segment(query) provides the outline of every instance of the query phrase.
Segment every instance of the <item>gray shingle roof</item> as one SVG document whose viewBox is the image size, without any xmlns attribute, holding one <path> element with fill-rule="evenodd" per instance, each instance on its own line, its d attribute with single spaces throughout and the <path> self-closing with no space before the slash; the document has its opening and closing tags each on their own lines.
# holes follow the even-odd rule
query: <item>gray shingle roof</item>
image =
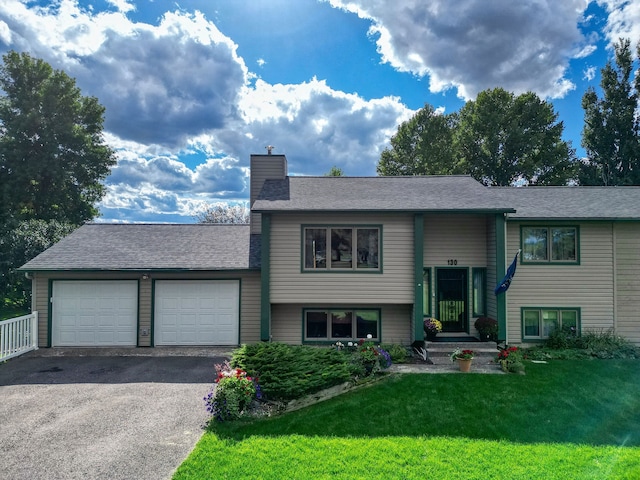
<svg viewBox="0 0 640 480">
<path fill-rule="evenodd" d="M 195 224 L 86 224 L 23 266 L 21 270 L 27 271 L 50 270 L 239 270 L 260 268 L 260 235 L 250 235 L 249 225 Z"/>
<path fill-rule="evenodd" d="M 253 207 L 255 211 L 444 211 L 511 211 L 511 206 L 498 195 L 469 176 L 353 177 L 294 177 L 281 180 L 267 180 Z"/>
<path fill-rule="evenodd" d="M 513 207 L 517 211 L 507 216 L 512 219 L 572 219 L 605 220 L 640 220 L 640 187 L 584 187 L 495 187 L 491 189 L 499 192 L 505 203 Z"/>
</svg>

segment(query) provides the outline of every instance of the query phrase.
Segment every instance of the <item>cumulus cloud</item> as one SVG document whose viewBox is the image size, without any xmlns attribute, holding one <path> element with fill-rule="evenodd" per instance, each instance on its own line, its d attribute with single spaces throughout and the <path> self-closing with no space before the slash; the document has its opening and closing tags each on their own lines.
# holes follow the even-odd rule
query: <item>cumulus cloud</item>
<svg viewBox="0 0 640 480">
<path fill-rule="evenodd" d="M 634 46 L 640 41 L 640 3 L 636 1 L 620 0 L 598 0 L 598 3 L 608 12 L 607 24 L 604 31 L 611 48 L 620 38 L 629 38 Z"/>
<path fill-rule="evenodd" d="M 587 4 L 584 0 L 546 0 L 534 1 L 490 0 L 469 0 L 454 2 L 447 0 L 433 0 L 426 2 L 419 0 L 327 0 L 333 6 L 355 13 L 360 17 L 371 21 L 370 33 L 375 40 L 382 60 L 399 70 L 429 77 L 431 92 L 440 92 L 449 88 L 456 88 L 459 97 L 473 99 L 479 91 L 498 86 L 517 93 L 532 90 L 544 97 L 561 98 L 576 86 L 565 77 L 569 60 L 584 50 L 584 39 L 577 25 Z"/>
<path fill-rule="evenodd" d="M 268 144 L 276 145 L 276 153 L 287 153 L 291 173 L 323 174 L 336 164 L 348 174 L 374 174 L 380 153 L 399 124 L 414 114 L 396 96 L 371 99 L 333 89 L 325 81 L 314 78 L 300 84 L 272 85 L 252 75 L 238 55 L 236 44 L 201 13 L 167 12 L 153 25 L 130 20 L 126 15 L 132 5 L 131 1 L 111 0 L 114 9 L 97 13 L 81 8 L 75 0 L 61 0 L 43 8 L 17 0 L 6 0 L 0 4 L 0 53 L 9 49 L 27 51 L 75 77 L 84 94 L 95 95 L 106 108 L 105 139 L 117 152 L 119 161 L 106 181 L 107 194 L 99 206 L 105 218 L 118 221 L 141 221 L 161 218 L 167 221 L 188 220 L 207 203 L 247 200 L 248 160 L 251 153 L 261 153 Z M 197 166 L 186 166 L 184 156 L 194 155 L 202 159 Z"/>
<path fill-rule="evenodd" d="M 242 126 L 233 131 L 222 132 L 218 137 L 222 143 L 219 148 L 245 155 L 252 152 L 264 152 L 265 145 L 274 145 L 277 152 L 287 154 L 290 171 L 309 174 L 324 174 L 334 165 L 338 165 L 348 174 L 375 174 L 375 166 L 384 147 L 388 145 L 388 139 L 397 129 L 398 124 L 407 119 L 415 112 L 409 109 L 396 97 L 366 100 L 356 94 L 347 93 L 331 89 L 324 80 L 314 79 L 300 84 L 272 85 L 258 79 L 254 87 L 246 89 L 239 103 L 239 108 L 244 121 Z"/>
<path fill-rule="evenodd" d="M 106 108 L 105 128 L 122 138 L 177 149 L 184 145 L 188 137 L 223 126 L 236 117 L 235 106 L 238 94 L 247 81 L 248 70 L 236 52 L 237 46 L 200 13 L 166 12 L 157 26 L 129 21 L 121 12 L 103 12 L 95 15 L 80 8 L 74 0 L 63 0 L 55 7 L 29 9 L 17 0 L 8 0 L 0 9 L 0 18 L 14 34 L 8 48 L 28 51 L 48 61 L 77 79 L 78 84 L 86 93 L 97 96 Z M 129 3 L 120 1 L 115 3 L 122 12 Z"/>
</svg>

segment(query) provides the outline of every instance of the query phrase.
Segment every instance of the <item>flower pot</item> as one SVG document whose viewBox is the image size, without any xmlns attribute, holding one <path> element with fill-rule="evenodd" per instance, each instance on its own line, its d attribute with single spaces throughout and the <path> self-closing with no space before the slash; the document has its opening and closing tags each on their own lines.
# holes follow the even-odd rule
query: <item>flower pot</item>
<svg viewBox="0 0 640 480">
<path fill-rule="evenodd" d="M 472 360 L 473 359 L 462 359 L 458 358 L 457 361 L 459 368 L 461 372 L 469 372 L 471 368 Z"/>
<path fill-rule="evenodd" d="M 437 334 L 437 333 L 428 332 L 427 331 L 426 336 L 427 341 L 435 341 Z"/>
</svg>

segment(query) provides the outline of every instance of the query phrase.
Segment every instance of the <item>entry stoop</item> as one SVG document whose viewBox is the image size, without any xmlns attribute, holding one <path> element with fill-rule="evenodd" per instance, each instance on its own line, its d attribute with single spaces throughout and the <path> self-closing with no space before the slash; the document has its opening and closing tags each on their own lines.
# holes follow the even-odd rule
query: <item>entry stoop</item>
<svg viewBox="0 0 640 480">
<path fill-rule="evenodd" d="M 435 342 L 425 341 L 425 349 L 427 350 L 429 360 L 435 365 L 451 365 L 450 355 L 455 349 L 459 349 L 463 350 L 468 349 L 474 351 L 474 364 L 480 365 L 495 364 L 494 360 L 498 352 L 497 342 Z"/>
</svg>

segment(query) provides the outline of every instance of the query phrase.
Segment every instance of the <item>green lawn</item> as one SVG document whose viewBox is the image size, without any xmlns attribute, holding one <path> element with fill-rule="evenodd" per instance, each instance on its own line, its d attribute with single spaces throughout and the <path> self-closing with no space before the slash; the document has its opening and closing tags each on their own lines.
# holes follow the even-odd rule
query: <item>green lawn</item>
<svg viewBox="0 0 640 480">
<path fill-rule="evenodd" d="M 228 478 L 295 479 L 320 478 L 344 479 L 369 478 L 564 479 L 640 478 L 640 360 L 592 360 L 588 361 L 555 361 L 548 364 L 527 364 L 527 375 L 419 374 L 391 376 L 374 384 L 312 407 L 278 417 L 250 422 L 217 424 L 204 436 L 190 456 L 176 472 L 174 479 Z"/>
</svg>

